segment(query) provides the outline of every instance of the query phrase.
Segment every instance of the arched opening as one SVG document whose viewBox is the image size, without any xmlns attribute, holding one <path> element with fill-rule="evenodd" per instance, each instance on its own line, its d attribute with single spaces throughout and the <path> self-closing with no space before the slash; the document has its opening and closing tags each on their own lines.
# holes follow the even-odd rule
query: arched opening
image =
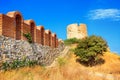
<svg viewBox="0 0 120 80">
<path fill-rule="evenodd" d="M 56 44 L 56 34 L 54 32 L 51 37 L 51 44 L 52 48 L 55 48 Z"/>
<path fill-rule="evenodd" d="M 56 46 L 56 35 L 55 33 L 54 40 L 54 49 Z"/>
<path fill-rule="evenodd" d="M 49 46 L 51 46 L 51 32 L 49 32 Z"/>
<path fill-rule="evenodd" d="M 41 44 L 44 45 L 44 28 L 42 28 L 41 31 Z"/>
<path fill-rule="evenodd" d="M 48 35 L 46 31 L 44 33 L 44 45 L 47 46 L 48 44 L 49 39 L 48 41 Z"/>
<path fill-rule="evenodd" d="M 57 48 L 59 44 L 58 42 L 58 38 L 56 38 L 56 46 L 55 47 Z"/>
<path fill-rule="evenodd" d="M 32 41 L 35 42 L 35 35 L 34 37 L 35 33 L 35 24 L 32 22 L 30 25 L 30 30 L 31 28 L 30 32 L 32 37 Z"/>
<path fill-rule="evenodd" d="M 22 19 L 20 15 L 16 15 L 16 20 L 15 18 L 16 22 L 16 31 L 15 29 L 16 33 L 16 40 L 20 40 L 21 38 L 21 25 L 22 21 L 21 23 Z"/>
<path fill-rule="evenodd" d="M 51 34 L 50 30 L 45 30 L 45 31 L 44 39 L 45 45 L 50 46 L 51 46 Z"/>
</svg>

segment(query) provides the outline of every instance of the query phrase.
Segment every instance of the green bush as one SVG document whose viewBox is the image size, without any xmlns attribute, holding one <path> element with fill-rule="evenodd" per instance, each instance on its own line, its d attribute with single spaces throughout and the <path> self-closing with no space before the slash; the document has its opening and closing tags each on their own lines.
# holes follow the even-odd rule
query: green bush
<svg viewBox="0 0 120 80">
<path fill-rule="evenodd" d="M 3 70 L 7 71 L 5 70 L 17 69 L 21 67 L 29 66 L 30 67 L 37 65 L 39 65 L 36 63 L 38 62 L 34 60 L 32 61 L 26 59 L 22 60 L 15 59 L 17 60 L 15 60 L 11 62 L 4 62 L 2 65 L 2 70 Z"/>
<path fill-rule="evenodd" d="M 28 42 L 30 43 L 34 42 L 32 40 L 32 37 L 30 33 L 23 33 L 23 36 L 27 38 Z"/>
<path fill-rule="evenodd" d="M 2 65 L 2 69 L 6 71 L 7 70 L 9 69 L 9 63 L 8 62 L 4 62 Z"/>
<path fill-rule="evenodd" d="M 104 55 L 103 54 L 103 52 L 107 51 L 108 45 L 107 47 L 107 42 L 101 37 L 93 35 L 93 36 L 88 37 L 84 39 L 80 40 L 78 45 L 77 48 L 76 47 L 74 51 L 77 57 L 78 55 L 80 59 L 80 63 L 81 62 L 89 66 L 91 66 L 95 65 L 102 62 L 99 62 L 99 60 L 102 61 L 104 60 L 101 60 L 100 56 Z"/>
<path fill-rule="evenodd" d="M 70 38 L 72 39 L 68 39 L 64 40 L 65 45 L 69 45 L 74 44 L 79 42 L 79 40 L 75 38 Z"/>
<path fill-rule="evenodd" d="M 27 64 L 30 68 L 31 67 L 35 65 L 37 65 L 37 61 L 33 61 L 35 60 L 31 61 L 28 61 Z"/>
<path fill-rule="evenodd" d="M 10 69 L 15 69 L 19 67 L 20 67 L 21 63 L 20 65 L 21 61 L 20 61 L 17 59 L 18 60 L 14 60 L 10 65 L 9 63 L 10 67 L 9 65 Z"/>
</svg>

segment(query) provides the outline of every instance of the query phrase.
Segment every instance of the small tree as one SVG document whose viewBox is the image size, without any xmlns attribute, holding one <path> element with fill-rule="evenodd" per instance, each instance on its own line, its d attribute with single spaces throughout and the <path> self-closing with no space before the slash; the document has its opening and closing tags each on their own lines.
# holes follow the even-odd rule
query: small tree
<svg viewBox="0 0 120 80">
<path fill-rule="evenodd" d="M 80 62 L 81 62 L 89 66 L 96 65 L 97 64 L 99 60 L 101 60 L 100 56 L 103 55 L 103 52 L 107 51 L 108 45 L 107 47 L 107 42 L 101 37 L 93 35 L 93 36 L 88 37 L 84 39 L 80 40 L 78 45 L 77 48 L 76 47 L 74 51 L 77 57 L 78 55 L 80 58 Z"/>
</svg>

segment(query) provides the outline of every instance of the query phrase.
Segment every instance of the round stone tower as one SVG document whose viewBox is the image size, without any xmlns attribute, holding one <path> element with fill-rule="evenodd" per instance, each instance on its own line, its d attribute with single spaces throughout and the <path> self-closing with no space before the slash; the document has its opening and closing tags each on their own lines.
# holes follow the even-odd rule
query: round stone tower
<svg viewBox="0 0 120 80">
<path fill-rule="evenodd" d="M 67 39 L 73 38 L 82 39 L 86 37 L 87 37 L 88 33 L 87 35 L 87 28 L 86 24 L 80 24 L 74 23 L 76 24 L 72 24 L 68 25 L 67 30 Z"/>
</svg>

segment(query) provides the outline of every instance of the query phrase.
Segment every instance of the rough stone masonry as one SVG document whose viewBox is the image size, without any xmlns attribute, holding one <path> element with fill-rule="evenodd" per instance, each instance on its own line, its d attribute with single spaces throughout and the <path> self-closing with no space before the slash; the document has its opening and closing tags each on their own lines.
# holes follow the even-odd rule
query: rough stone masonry
<svg viewBox="0 0 120 80">
<path fill-rule="evenodd" d="M 40 63 L 38 64 L 46 65 L 50 65 L 57 56 L 61 54 L 60 53 L 64 48 L 64 44 L 62 43 L 59 44 L 58 48 L 52 48 L 48 46 L 44 46 L 40 44 L 34 43 L 30 44 L 29 42 L 21 40 L 16 40 L 12 38 L 3 36 L 0 36 L 0 61 L 4 62 L 8 61 L 6 62 L 11 62 L 17 59 L 22 60 L 24 59 L 22 58 L 27 58 L 29 60 L 36 60 Z"/>
</svg>

